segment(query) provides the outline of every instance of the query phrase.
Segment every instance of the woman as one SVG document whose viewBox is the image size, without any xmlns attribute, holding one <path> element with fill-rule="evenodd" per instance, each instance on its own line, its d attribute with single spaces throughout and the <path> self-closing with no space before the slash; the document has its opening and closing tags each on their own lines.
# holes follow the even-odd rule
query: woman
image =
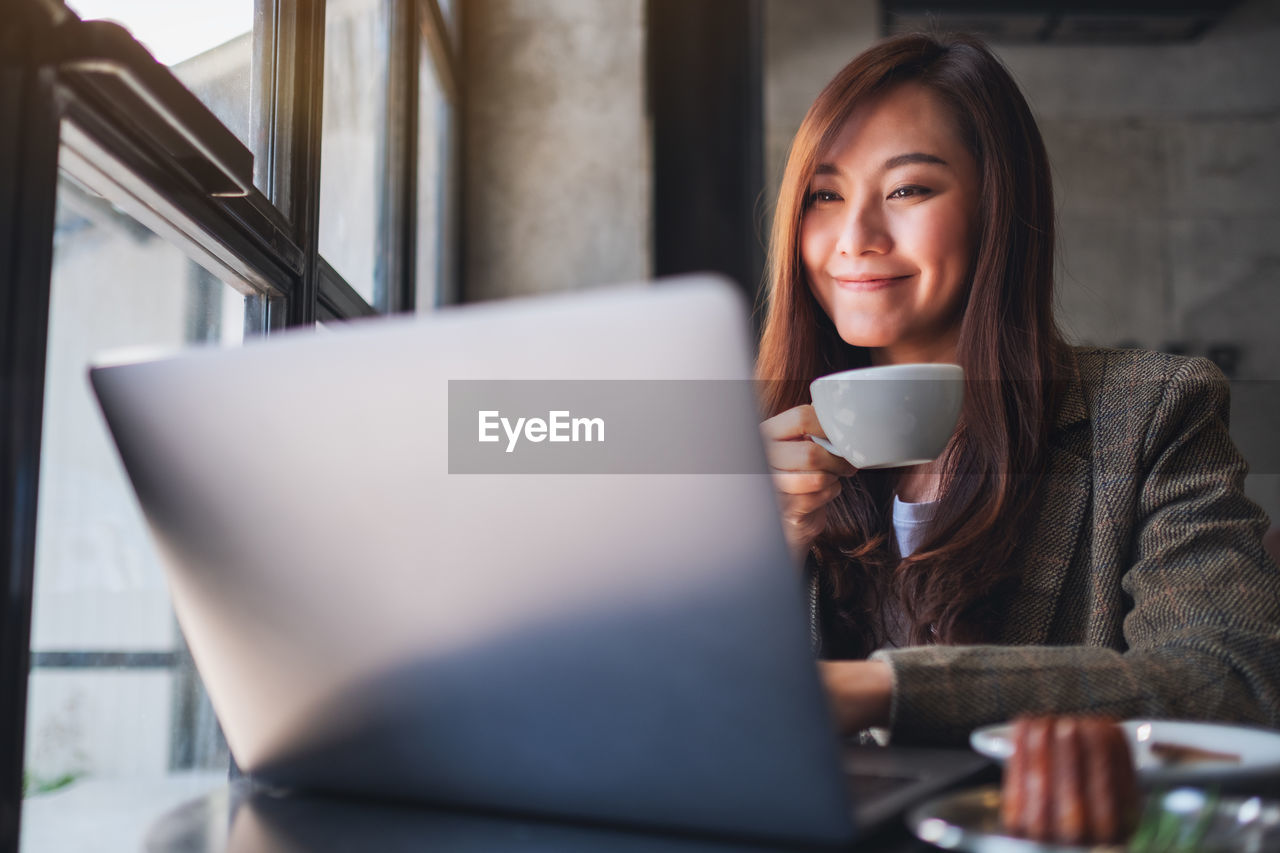
<svg viewBox="0 0 1280 853">
<path fill-rule="evenodd" d="M 975 39 L 908 36 L 885 41 L 853 60 L 819 95 L 796 134 L 781 187 L 771 244 L 767 311 L 757 367 L 770 417 L 762 424 L 788 539 L 807 558 L 824 658 L 823 674 L 841 728 L 887 727 L 896 740 L 961 742 L 974 727 L 1033 711 L 1237 720 L 1280 726 L 1280 572 L 1260 545 L 1266 517 L 1241 491 L 1246 465 L 1227 436 L 1227 383 L 1211 362 L 1146 352 L 1068 347 L 1052 319 L 1054 216 L 1049 167 L 1039 131 L 1017 86 L 998 60 Z M 912 469 L 860 472 L 807 439 L 824 433 L 808 403 L 807 383 L 817 376 L 852 367 L 905 362 L 955 362 L 966 370 L 966 397 L 958 428 L 939 460 Z"/>
</svg>

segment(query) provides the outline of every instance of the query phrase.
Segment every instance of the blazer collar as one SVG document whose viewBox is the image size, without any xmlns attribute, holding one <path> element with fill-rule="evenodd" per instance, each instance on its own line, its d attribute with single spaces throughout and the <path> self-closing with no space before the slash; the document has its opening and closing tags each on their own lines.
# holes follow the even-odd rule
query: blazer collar
<svg viewBox="0 0 1280 853">
<path fill-rule="evenodd" d="M 1074 351 L 1069 349 L 1067 353 L 1068 364 L 1062 393 L 1054 419 L 1054 431 L 1062 431 L 1076 424 L 1089 420 L 1089 413 L 1085 400 L 1079 366 Z"/>
<path fill-rule="evenodd" d="M 1077 362 L 1072 354 L 1066 385 L 1059 400 L 1049 450 L 1050 457 L 1038 515 L 1030 527 L 1029 536 L 1014 555 L 1023 566 L 1020 585 L 1011 602 L 1002 629 L 1002 640 L 1008 644 L 1042 645 L 1049 640 L 1065 581 L 1080 545 L 1081 534 L 1092 499 L 1092 462 L 1091 431 L 1071 429 L 1076 425 L 1090 421 Z"/>
</svg>

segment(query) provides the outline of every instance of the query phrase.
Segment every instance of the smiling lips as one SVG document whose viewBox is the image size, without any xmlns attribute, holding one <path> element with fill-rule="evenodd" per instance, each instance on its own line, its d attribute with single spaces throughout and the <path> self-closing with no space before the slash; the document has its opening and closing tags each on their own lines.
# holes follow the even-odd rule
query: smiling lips
<svg viewBox="0 0 1280 853">
<path fill-rule="evenodd" d="M 840 289 L 856 292 L 870 292 L 883 289 L 910 278 L 910 275 L 882 276 L 872 274 L 868 275 L 847 278 L 839 277 L 833 277 L 834 281 Z"/>
</svg>

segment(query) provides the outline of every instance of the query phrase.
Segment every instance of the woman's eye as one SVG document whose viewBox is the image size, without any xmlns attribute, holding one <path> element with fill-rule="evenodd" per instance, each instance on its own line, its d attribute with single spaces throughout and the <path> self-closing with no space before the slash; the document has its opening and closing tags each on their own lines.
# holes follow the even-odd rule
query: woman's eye
<svg viewBox="0 0 1280 853">
<path fill-rule="evenodd" d="M 810 192 L 807 199 L 809 204 L 839 201 L 840 197 L 836 192 L 829 190 L 821 190 L 815 190 Z"/>
<path fill-rule="evenodd" d="M 929 194 L 931 190 L 925 187 L 916 185 L 908 185 L 896 189 L 889 194 L 888 198 L 893 199 L 907 198 L 917 196 L 921 196 Z"/>
</svg>

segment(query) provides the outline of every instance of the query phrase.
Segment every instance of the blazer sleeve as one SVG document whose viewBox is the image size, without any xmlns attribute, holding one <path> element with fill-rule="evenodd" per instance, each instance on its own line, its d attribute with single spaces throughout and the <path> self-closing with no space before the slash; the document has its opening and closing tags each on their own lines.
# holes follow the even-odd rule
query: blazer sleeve
<svg viewBox="0 0 1280 853">
<path fill-rule="evenodd" d="M 1242 491 L 1247 465 L 1228 435 L 1228 385 L 1216 367 L 1201 358 L 1186 361 L 1166 383 L 1148 427 L 1133 474 L 1143 478 L 1136 488 L 1133 559 L 1120 584 L 1132 605 L 1124 620 L 1125 651 L 1099 646 L 935 646 L 877 651 L 871 658 L 889 662 L 894 678 L 891 731 L 895 741 L 961 743 L 973 728 L 1029 712 L 1096 713 L 1114 716 L 1219 720 L 1280 726 L 1280 571 L 1261 546 L 1267 517 Z"/>
</svg>

